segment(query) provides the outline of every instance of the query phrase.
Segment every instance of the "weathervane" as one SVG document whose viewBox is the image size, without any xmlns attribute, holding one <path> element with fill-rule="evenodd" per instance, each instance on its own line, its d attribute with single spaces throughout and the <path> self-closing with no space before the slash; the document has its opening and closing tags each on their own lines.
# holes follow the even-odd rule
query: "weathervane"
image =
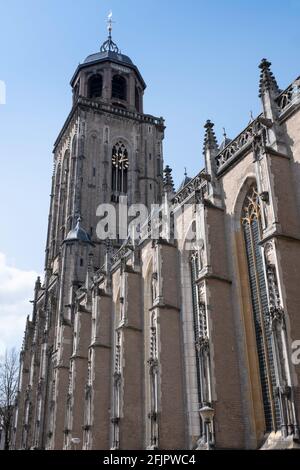
<svg viewBox="0 0 300 470">
<path fill-rule="evenodd" d="M 119 54 L 121 53 L 121 52 L 117 46 L 112 40 L 112 25 L 114 22 L 112 19 L 112 11 L 108 12 L 107 21 L 108 38 L 102 45 L 99 52 L 115 52 Z"/>
<path fill-rule="evenodd" d="M 113 20 L 112 22 L 112 17 L 113 15 L 111 9 L 109 13 L 108 12 L 107 23 L 108 26 L 107 27 L 109 35 L 110 40 L 111 38 L 112 28 Z"/>
</svg>

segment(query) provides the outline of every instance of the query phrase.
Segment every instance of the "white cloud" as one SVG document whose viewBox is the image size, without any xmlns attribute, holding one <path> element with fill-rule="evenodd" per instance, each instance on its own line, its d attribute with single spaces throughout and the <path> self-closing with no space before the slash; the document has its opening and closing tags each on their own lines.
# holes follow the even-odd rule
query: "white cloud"
<svg viewBox="0 0 300 470">
<path fill-rule="evenodd" d="M 34 283 L 38 275 L 35 271 L 25 271 L 12 266 L 8 263 L 5 255 L 0 252 L 0 354 L 2 354 L 6 348 L 14 347 L 19 348 L 22 342 L 27 314 L 31 314 L 32 306 L 28 301 L 33 298 Z"/>
</svg>

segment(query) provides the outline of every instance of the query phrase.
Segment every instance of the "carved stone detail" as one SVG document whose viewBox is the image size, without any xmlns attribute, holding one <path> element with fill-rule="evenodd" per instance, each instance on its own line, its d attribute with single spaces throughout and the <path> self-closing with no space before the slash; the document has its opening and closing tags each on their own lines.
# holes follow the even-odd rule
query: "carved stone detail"
<svg viewBox="0 0 300 470">
<path fill-rule="evenodd" d="M 240 153 L 253 143 L 255 138 L 254 146 L 262 145 L 258 137 L 263 129 L 263 125 L 258 116 L 258 118 L 251 122 L 243 132 L 242 132 L 223 149 L 216 157 L 216 167 L 218 172 L 220 172 L 222 168 L 236 157 Z"/>
</svg>

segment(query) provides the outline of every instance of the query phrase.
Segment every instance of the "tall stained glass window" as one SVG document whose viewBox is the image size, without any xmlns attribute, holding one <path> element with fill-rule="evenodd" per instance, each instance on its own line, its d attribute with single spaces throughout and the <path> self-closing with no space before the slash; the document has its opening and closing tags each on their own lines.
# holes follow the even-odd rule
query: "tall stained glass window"
<svg viewBox="0 0 300 470">
<path fill-rule="evenodd" d="M 243 207 L 242 216 L 242 223 L 246 252 L 251 296 L 253 317 L 255 329 L 257 353 L 258 357 L 261 387 L 265 420 L 266 431 L 277 430 L 280 426 L 280 416 L 279 401 L 274 393 L 276 389 L 276 382 L 274 362 L 271 340 L 271 332 L 268 323 L 268 308 L 267 289 L 265 281 L 264 268 L 262 253 L 259 243 L 261 239 L 261 216 L 257 190 L 255 185 L 252 185 L 246 196 Z"/>
</svg>

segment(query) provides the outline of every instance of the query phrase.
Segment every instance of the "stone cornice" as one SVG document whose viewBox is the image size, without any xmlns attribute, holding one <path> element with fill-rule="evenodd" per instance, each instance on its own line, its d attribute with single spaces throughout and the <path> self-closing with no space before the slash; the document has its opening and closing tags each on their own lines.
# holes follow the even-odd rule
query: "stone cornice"
<svg viewBox="0 0 300 470">
<path fill-rule="evenodd" d="M 78 113 L 80 109 L 87 110 L 91 110 L 101 113 L 105 112 L 118 117 L 130 119 L 143 124 L 151 124 L 156 126 L 163 132 L 165 128 L 164 122 L 164 118 L 160 118 L 147 114 L 143 114 L 116 107 L 106 103 L 94 100 L 79 96 L 74 104 L 54 144 L 54 152 L 56 151 L 61 141 L 71 122 L 73 117 Z"/>
<path fill-rule="evenodd" d="M 172 309 L 178 311 L 176 312 L 180 312 L 181 309 L 178 306 L 166 303 L 159 303 L 149 308 L 149 311 L 153 311 L 157 309 L 161 310 L 166 309 Z"/>
<path fill-rule="evenodd" d="M 89 348 L 100 348 L 111 349 L 111 346 L 100 342 L 94 341 L 96 342 L 91 343 L 89 346 Z"/>
<path fill-rule="evenodd" d="M 205 280 L 215 280 L 223 282 L 230 284 L 232 284 L 232 281 L 226 277 L 218 275 L 205 271 L 202 275 L 200 274 L 196 281 L 196 283 L 199 283 Z"/>
<path fill-rule="evenodd" d="M 84 360 L 88 360 L 88 357 L 87 356 L 83 356 L 75 353 L 71 355 L 70 359 L 74 360 L 77 359 Z"/>
<path fill-rule="evenodd" d="M 290 158 L 288 155 L 278 151 L 272 148 L 273 147 L 266 146 L 265 149 L 266 153 L 270 155 L 279 157 L 287 159 L 291 159 Z"/>
<path fill-rule="evenodd" d="M 127 118 L 138 122 L 147 124 L 151 124 L 162 127 L 163 131 L 165 127 L 163 118 L 158 118 L 154 116 L 131 111 L 108 104 L 100 101 L 96 101 L 80 96 L 79 96 L 77 100 L 77 104 L 83 108 L 93 109 L 94 111 L 98 111 L 102 114 L 104 112 L 124 118 Z"/>
</svg>

